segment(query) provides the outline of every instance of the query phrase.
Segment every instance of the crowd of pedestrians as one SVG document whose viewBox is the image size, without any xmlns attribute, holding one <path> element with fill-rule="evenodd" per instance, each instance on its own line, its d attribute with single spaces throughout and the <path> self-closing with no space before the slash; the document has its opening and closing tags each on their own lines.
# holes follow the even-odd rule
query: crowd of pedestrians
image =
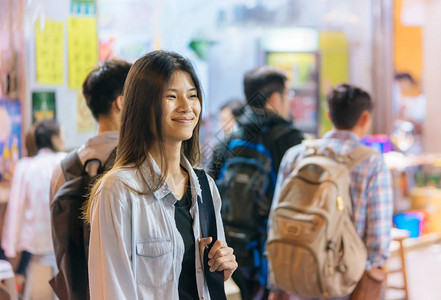
<svg viewBox="0 0 441 300">
<path fill-rule="evenodd" d="M 317 140 L 304 140 L 303 134 L 293 126 L 287 76 L 280 70 L 265 65 L 244 74 L 243 86 L 245 101 L 234 100 L 223 105 L 220 111 L 223 140 L 216 145 L 209 158 L 202 157 L 199 141 L 203 104 L 200 81 L 190 61 L 177 53 L 158 50 L 146 54 L 132 64 L 121 60 L 109 60 L 95 67 L 84 80 L 82 91 L 86 102 L 97 123 L 98 133 L 66 156 L 62 129 L 56 121 L 47 120 L 34 124 L 27 137 L 28 157 L 22 158 L 15 168 L 1 240 L 1 260 L 21 256 L 16 277 L 19 290 L 26 278 L 26 268 L 35 254 L 51 256 L 59 269 L 49 283 L 58 299 L 226 299 L 224 284 L 231 277 L 239 288 L 242 299 L 375 299 L 379 297 L 389 248 L 393 209 L 391 177 L 381 155 L 361 145 L 360 141 L 369 131 L 372 122 L 373 102 L 368 92 L 349 84 L 340 84 L 330 91 L 327 98 L 333 129 Z M 349 260 L 345 254 L 356 250 L 357 261 Z M 202 159 L 211 161 L 204 171 L 200 166 Z"/>
</svg>

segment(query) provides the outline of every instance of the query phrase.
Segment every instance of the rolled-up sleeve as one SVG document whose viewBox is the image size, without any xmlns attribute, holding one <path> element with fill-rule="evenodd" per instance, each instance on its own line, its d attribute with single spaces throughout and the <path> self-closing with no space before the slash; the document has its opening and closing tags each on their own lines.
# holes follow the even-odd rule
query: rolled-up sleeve
<svg viewBox="0 0 441 300">
<path fill-rule="evenodd" d="M 91 299 L 138 299 L 135 279 L 132 270 L 131 255 L 132 257 L 131 234 L 131 208 L 119 201 L 123 196 L 119 190 L 113 191 L 102 187 L 95 195 L 92 202 L 91 213 L 91 230 L 89 252 L 89 277 L 90 293 Z"/>
<path fill-rule="evenodd" d="M 379 158 L 374 169 L 368 184 L 366 210 L 366 244 L 368 252 L 368 259 L 367 268 L 373 267 L 374 268 L 383 266 L 389 255 L 390 233 L 392 225 L 393 207 L 393 191 L 391 175 L 382 158 Z"/>
</svg>

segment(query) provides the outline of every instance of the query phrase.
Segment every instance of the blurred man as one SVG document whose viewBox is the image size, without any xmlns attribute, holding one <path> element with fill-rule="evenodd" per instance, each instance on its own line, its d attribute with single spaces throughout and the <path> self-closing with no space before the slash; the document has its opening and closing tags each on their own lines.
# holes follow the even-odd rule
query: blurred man
<svg viewBox="0 0 441 300">
<path fill-rule="evenodd" d="M 370 292 L 381 290 L 384 273 L 382 269 L 389 255 L 390 233 L 392 225 L 393 206 L 392 183 L 391 176 L 381 154 L 374 153 L 351 169 L 350 194 L 352 201 L 354 223 L 358 234 L 367 248 L 367 256 L 366 271 L 359 283 L 368 281 L 373 278 L 379 279 L 370 285 Z M 331 149 L 333 153 L 323 153 L 330 156 L 352 154 L 354 149 L 361 145 L 360 141 L 368 132 L 371 125 L 373 104 L 370 95 L 362 89 L 346 84 L 342 84 L 333 89 L 328 96 L 329 116 L 335 128 L 325 134 L 319 145 L 319 149 Z M 281 196 L 281 190 L 284 183 L 290 174 L 299 164 L 306 155 L 306 145 L 299 145 L 288 150 L 282 161 L 278 175 L 276 189 L 272 206 L 272 212 L 276 208 Z M 275 292 L 270 294 L 270 299 L 300 299 L 294 296 L 289 297 L 285 292 Z M 359 292 L 363 285 L 361 284 L 354 289 Z M 362 299 L 377 299 L 371 296 Z M 305 274 L 294 274 L 300 278 Z"/>
<path fill-rule="evenodd" d="M 217 181 L 223 202 L 222 213 L 224 222 L 227 241 L 235 250 L 239 267 L 233 275 L 234 280 L 241 290 L 242 299 L 266 299 L 268 292 L 265 288 L 267 275 L 266 267 L 267 263 L 263 256 L 264 245 L 266 238 L 266 225 L 273 195 L 276 177 L 280 162 L 286 150 L 302 141 L 303 137 L 302 133 L 293 127 L 290 121 L 290 101 L 286 84 L 287 77 L 284 73 L 277 69 L 265 66 L 253 70 L 245 74 L 244 81 L 244 90 L 248 107 L 244 114 L 237 119 L 237 130 L 224 140 L 215 150 L 210 168 L 211 174 Z"/>
<path fill-rule="evenodd" d="M 242 101 L 238 100 L 231 100 L 221 106 L 220 110 L 219 121 L 219 125 L 223 132 L 225 137 L 231 134 L 235 129 L 237 125 L 237 118 L 241 116 L 244 110 L 245 105 Z"/>
<path fill-rule="evenodd" d="M 120 124 L 120 118 L 123 102 L 123 87 L 131 65 L 127 62 L 120 60 L 110 60 L 92 70 L 88 75 L 83 83 L 83 94 L 89 108 L 98 124 L 98 134 L 90 139 L 78 149 L 70 153 L 55 170 L 52 176 L 50 193 L 52 221 L 52 235 L 59 273 L 52 279 L 50 283 L 55 292 L 60 299 L 89 299 L 88 284 L 87 257 L 88 250 L 89 228 L 83 221 L 81 217 L 81 206 L 86 199 L 89 189 L 94 177 L 112 165 L 119 136 Z"/>
</svg>

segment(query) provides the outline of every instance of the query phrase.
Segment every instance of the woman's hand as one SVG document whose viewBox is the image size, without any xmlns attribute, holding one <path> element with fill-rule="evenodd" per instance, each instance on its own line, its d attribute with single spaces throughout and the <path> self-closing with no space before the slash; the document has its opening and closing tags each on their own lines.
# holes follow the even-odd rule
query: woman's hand
<svg viewBox="0 0 441 300">
<path fill-rule="evenodd" d="M 220 271 L 224 271 L 224 281 L 228 280 L 231 276 L 233 272 L 237 269 L 238 265 L 236 261 L 235 255 L 233 254 L 234 250 L 225 243 L 227 242 L 217 240 L 213 245 L 208 255 L 209 260 L 208 264 L 210 267 L 210 272 Z M 200 240 L 200 245 L 201 257 L 205 257 L 203 255 L 205 246 L 210 244 L 212 240 L 211 236 Z"/>
</svg>

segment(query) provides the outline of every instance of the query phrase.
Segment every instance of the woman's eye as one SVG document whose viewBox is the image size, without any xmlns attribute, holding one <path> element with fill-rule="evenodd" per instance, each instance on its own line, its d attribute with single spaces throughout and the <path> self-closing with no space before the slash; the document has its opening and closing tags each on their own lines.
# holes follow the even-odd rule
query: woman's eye
<svg viewBox="0 0 441 300">
<path fill-rule="evenodd" d="M 172 99 L 176 98 L 176 96 L 171 94 L 167 95 L 166 94 L 166 98 L 174 98 Z"/>
<path fill-rule="evenodd" d="M 190 95 L 190 99 L 191 98 L 193 99 L 198 98 L 197 94 L 192 94 L 194 95 Z"/>
</svg>

